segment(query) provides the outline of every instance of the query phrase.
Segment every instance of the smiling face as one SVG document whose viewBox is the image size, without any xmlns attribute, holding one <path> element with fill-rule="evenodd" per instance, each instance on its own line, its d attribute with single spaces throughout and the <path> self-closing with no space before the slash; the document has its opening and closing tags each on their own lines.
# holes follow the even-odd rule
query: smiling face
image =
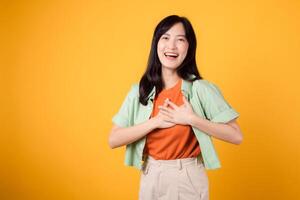
<svg viewBox="0 0 300 200">
<path fill-rule="evenodd" d="M 185 58 L 187 54 L 188 48 L 189 45 L 185 35 L 185 30 L 182 23 L 176 23 L 165 33 L 161 36 L 158 42 L 157 47 L 157 53 L 160 61 L 163 67 L 174 69 L 176 69 L 182 63 Z"/>
</svg>

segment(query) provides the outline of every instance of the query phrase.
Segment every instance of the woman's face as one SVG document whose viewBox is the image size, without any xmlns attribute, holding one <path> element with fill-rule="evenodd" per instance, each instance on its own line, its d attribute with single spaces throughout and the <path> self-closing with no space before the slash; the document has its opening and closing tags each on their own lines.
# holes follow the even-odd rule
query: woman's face
<svg viewBox="0 0 300 200">
<path fill-rule="evenodd" d="M 182 63 L 185 58 L 187 54 L 188 48 L 189 45 L 185 35 L 185 30 L 182 23 L 176 23 L 165 33 L 161 36 L 158 42 L 157 46 L 157 50 L 158 56 L 163 67 L 174 69 L 175 69 Z"/>
</svg>

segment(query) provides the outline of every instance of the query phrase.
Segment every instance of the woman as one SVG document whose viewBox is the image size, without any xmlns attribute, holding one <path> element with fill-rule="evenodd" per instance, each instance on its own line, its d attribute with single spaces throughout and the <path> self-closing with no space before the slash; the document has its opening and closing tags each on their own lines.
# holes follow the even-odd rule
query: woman
<svg viewBox="0 0 300 200">
<path fill-rule="evenodd" d="M 213 83 L 203 79 L 199 74 L 195 60 L 196 46 L 196 37 L 191 24 L 187 18 L 172 15 L 163 19 L 157 26 L 154 32 L 147 68 L 139 83 L 133 84 L 124 101 L 119 111 L 113 118 L 114 126 L 109 137 L 109 146 L 114 148 L 126 145 L 125 164 L 141 169 L 141 175 L 139 195 L 139 200 L 153 200 L 157 199 L 184 200 L 198 199 L 203 200 L 209 199 L 209 184 L 206 169 L 215 169 L 220 168 L 220 163 L 212 142 L 212 137 L 235 144 L 240 144 L 243 137 L 236 120 L 239 115 L 226 101 L 218 87 Z"/>
</svg>

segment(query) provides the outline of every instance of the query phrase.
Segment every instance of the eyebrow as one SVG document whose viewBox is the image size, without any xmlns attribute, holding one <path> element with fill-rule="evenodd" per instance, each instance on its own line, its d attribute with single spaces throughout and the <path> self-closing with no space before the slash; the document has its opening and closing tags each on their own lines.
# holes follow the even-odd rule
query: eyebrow
<svg viewBox="0 0 300 200">
<path fill-rule="evenodd" d="M 185 36 L 187 35 L 178 34 L 180 35 L 175 35 L 178 36 L 187 37 Z M 171 34 L 166 33 L 162 34 L 165 35 L 171 36 L 169 35 Z"/>
</svg>

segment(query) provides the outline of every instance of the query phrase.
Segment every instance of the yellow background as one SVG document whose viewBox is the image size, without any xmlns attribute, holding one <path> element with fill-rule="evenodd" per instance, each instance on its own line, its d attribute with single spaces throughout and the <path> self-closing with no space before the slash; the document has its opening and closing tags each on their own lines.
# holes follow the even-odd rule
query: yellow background
<svg viewBox="0 0 300 200">
<path fill-rule="evenodd" d="M 1 86 L 0 199 L 8 200 L 52 200 L 137 199 L 139 179 L 139 171 L 133 168 L 123 166 L 125 147 L 111 150 L 108 145 L 108 136 L 112 125 L 111 118 L 118 110 L 132 83 L 138 82 L 145 69 L 154 28 L 161 19 L 170 14 L 184 15 L 190 19 L 196 31 L 198 43 L 197 60 L 199 70 L 204 78 L 217 84 L 230 104 L 240 113 L 239 123 L 244 134 L 244 142 L 238 146 L 218 140 L 214 140 L 222 166 L 220 170 L 208 171 L 210 182 L 211 200 L 286 199 L 291 200 L 300 199 L 300 134 L 299 130 L 300 106 L 299 54 L 300 50 L 300 2 L 296 0 L 248 1 L 235 0 L 231 1 L 100 1 L 31 1 L 2 1 L 0 5 L 1 29 Z"/>
</svg>

